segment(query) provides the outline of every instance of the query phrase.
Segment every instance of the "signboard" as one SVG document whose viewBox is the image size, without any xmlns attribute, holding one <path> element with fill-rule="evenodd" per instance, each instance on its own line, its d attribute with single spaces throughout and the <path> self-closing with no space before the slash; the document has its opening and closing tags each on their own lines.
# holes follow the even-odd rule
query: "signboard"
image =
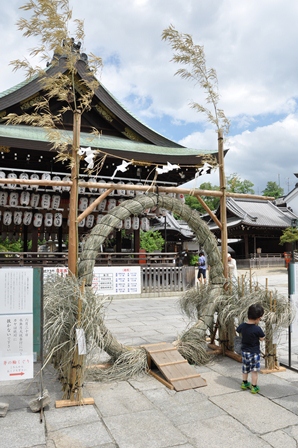
<svg viewBox="0 0 298 448">
<path fill-rule="evenodd" d="M 95 267 L 94 270 L 93 287 L 96 292 L 104 294 L 139 294 L 141 291 L 141 271 L 139 266 L 128 266 L 124 267 L 119 266 L 115 267 Z"/>
<path fill-rule="evenodd" d="M 0 295 L 0 381 L 15 380 L 22 379 L 33 378 L 33 268 L 26 268 L 8 269 L 4 268 L 0 270 L 0 282 L 1 286 Z"/>
<path fill-rule="evenodd" d="M 106 295 L 129 294 L 141 294 L 141 268 L 138 266 L 128 266 L 124 267 L 118 266 L 116 267 L 95 267 L 93 271 L 94 275 L 92 285 L 95 292 Z M 55 274 L 55 273 L 63 276 L 67 275 L 68 269 L 64 267 L 60 268 L 44 268 L 44 280 L 49 275 Z"/>
</svg>

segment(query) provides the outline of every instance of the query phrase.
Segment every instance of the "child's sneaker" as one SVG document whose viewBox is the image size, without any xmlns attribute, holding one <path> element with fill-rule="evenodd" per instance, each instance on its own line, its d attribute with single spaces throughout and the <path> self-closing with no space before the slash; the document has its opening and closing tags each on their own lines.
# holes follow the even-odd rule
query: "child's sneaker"
<svg viewBox="0 0 298 448">
<path fill-rule="evenodd" d="M 257 386 L 252 386 L 251 389 L 251 393 L 256 394 L 260 391 L 260 387 L 256 385 Z"/>
<path fill-rule="evenodd" d="M 251 383 L 249 382 L 242 382 L 241 387 L 241 389 L 246 390 L 246 389 L 250 389 L 251 387 Z"/>
</svg>

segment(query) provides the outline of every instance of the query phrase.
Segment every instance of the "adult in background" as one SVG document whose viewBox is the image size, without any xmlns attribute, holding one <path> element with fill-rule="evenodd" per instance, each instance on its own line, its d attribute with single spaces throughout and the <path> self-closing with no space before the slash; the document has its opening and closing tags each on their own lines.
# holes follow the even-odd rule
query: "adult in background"
<svg viewBox="0 0 298 448">
<path fill-rule="evenodd" d="M 198 267 L 198 281 L 206 284 L 207 283 L 206 272 L 207 268 L 206 259 L 203 251 L 199 252 Z"/>
<path fill-rule="evenodd" d="M 232 280 L 237 280 L 238 276 L 237 271 L 237 267 L 236 260 L 233 258 L 232 257 L 230 253 L 228 253 L 228 270 L 229 278 Z"/>
</svg>

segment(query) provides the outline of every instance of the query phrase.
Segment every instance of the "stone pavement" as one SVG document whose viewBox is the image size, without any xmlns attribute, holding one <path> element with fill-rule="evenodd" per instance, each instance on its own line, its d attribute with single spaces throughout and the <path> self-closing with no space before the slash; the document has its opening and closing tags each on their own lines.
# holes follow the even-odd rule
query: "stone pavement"
<svg viewBox="0 0 298 448">
<path fill-rule="evenodd" d="M 241 364 L 229 358 L 219 356 L 208 365 L 195 368 L 207 382 L 208 386 L 179 392 L 172 391 L 147 374 L 127 381 L 108 383 L 87 382 L 83 396 L 95 398 L 95 405 L 55 409 L 55 401 L 62 398 L 61 388 L 51 368 L 46 369 L 43 378 L 44 386 L 49 390 L 52 402 L 45 410 L 43 415 L 32 413 L 28 407 L 29 400 L 38 392 L 40 376 L 33 380 L 5 382 L 0 383 L 0 401 L 10 403 L 6 417 L 0 419 L 1 448 L 167 448 L 178 447 L 182 448 L 201 447 L 221 448 L 236 447 L 281 447 L 293 448 L 298 446 L 298 373 L 292 370 L 259 376 L 260 393 L 256 395 L 241 390 Z M 130 345 L 160 342 L 173 342 L 189 322 L 179 311 L 177 297 L 143 299 L 116 299 L 108 307 L 106 324 L 120 342 Z M 287 295 L 287 270 L 280 268 L 254 271 L 254 275 L 262 285 L 267 277 L 269 286 Z M 244 275 L 245 271 L 239 271 L 239 275 Z"/>
</svg>

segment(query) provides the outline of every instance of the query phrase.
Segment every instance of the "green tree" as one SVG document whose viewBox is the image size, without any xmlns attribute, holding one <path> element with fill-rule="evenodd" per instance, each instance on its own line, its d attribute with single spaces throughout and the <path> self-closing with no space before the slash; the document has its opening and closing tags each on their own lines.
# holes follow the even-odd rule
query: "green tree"
<svg viewBox="0 0 298 448">
<path fill-rule="evenodd" d="M 284 192 L 283 188 L 277 185 L 277 183 L 273 181 L 268 181 L 265 189 L 262 192 L 264 197 L 265 196 L 270 196 L 276 198 L 283 196 Z"/>
<path fill-rule="evenodd" d="M 159 231 L 150 230 L 145 232 L 145 231 L 140 230 L 140 248 L 146 250 L 146 252 L 148 252 L 161 251 L 164 246 L 164 239 Z"/>
<path fill-rule="evenodd" d="M 238 174 L 234 173 L 227 177 L 227 189 L 229 192 L 245 194 L 246 193 L 253 194 L 255 193 L 253 188 L 254 184 L 251 181 L 247 180 L 242 180 Z"/>
<path fill-rule="evenodd" d="M 280 238 L 280 245 L 282 245 L 286 243 L 292 243 L 296 245 L 296 243 L 298 240 L 298 228 L 294 227 L 288 227 L 282 231 L 282 235 Z"/>
<path fill-rule="evenodd" d="M 185 203 L 191 208 L 196 210 L 201 213 L 206 213 L 206 211 L 196 197 L 191 195 L 187 195 L 185 198 Z M 217 209 L 220 201 L 221 200 L 217 197 L 211 197 L 202 195 L 201 197 L 209 208 L 213 211 Z M 201 184 L 199 188 L 202 190 L 209 190 L 214 191 L 219 190 L 219 186 L 213 185 L 209 182 L 206 182 Z"/>
</svg>

